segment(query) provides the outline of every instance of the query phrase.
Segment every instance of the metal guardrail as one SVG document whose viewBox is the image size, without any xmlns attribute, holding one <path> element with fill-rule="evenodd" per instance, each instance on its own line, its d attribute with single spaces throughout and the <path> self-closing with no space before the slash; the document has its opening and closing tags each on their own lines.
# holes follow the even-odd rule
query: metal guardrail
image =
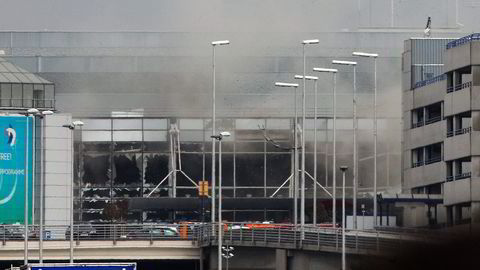
<svg viewBox="0 0 480 270">
<path fill-rule="evenodd" d="M 54 108 L 55 106 L 55 99 L 24 99 L 6 98 L 2 98 L 4 99 L 0 99 L 0 107 L 5 107 L 24 108 Z"/>
<path fill-rule="evenodd" d="M 475 33 L 470 35 L 469 35 L 453 41 L 447 43 L 446 48 L 447 50 L 452 48 L 457 47 L 461 45 L 469 43 L 476 40 L 480 40 L 480 33 Z"/>
<path fill-rule="evenodd" d="M 472 86 L 472 82 L 471 81 L 467 82 L 453 86 L 448 86 L 446 92 L 449 93 L 455 92 L 466 88 L 470 88 Z"/>
<path fill-rule="evenodd" d="M 442 117 L 440 116 L 436 116 L 425 120 L 425 125 L 428 125 L 433 123 L 438 122 L 442 120 Z"/>
<path fill-rule="evenodd" d="M 420 122 L 412 123 L 412 129 L 424 126 L 425 124 L 425 122 L 423 121 L 418 121 Z"/>
<path fill-rule="evenodd" d="M 441 75 L 434 77 L 430 79 L 425 80 L 417 82 L 415 84 L 413 88 L 414 89 L 420 88 L 425 86 L 431 84 L 441 81 L 446 80 L 447 78 L 447 74 L 441 74 Z"/>
<path fill-rule="evenodd" d="M 425 166 L 426 165 L 442 161 L 442 157 L 440 156 L 436 157 L 434 157 L 424 161 Z"/>
<path fill-rule="evenodd" d="M 447 131 L 447 138 L 450 137 L 452 137 L 458 135 L 467 134 L 471 132 L 472 130 L 472 128 L 470 127 L 465 127 L 467 128 L 458 129 L 454 131 L 454 130 Z"/>
<path fill-rule="evenodd" d="M 324 228 L 307 224 L 302 232 L 300 225 L 284 224 L 224 223 L 222 235 L 224 243 L 228 244 L 250 246 L 279 246 L 291 248 L 327 249 L 333 251 L 341 251 L 341 228 Z M 192 241 L 194 245 L 200 247 L 218 244 L 218 225 L 206 223 L 193 223 L 191 224 L 124 224 L 90 225 L 79 224 L 74 226 L 74 240 L 78 243 L 84 241 L 111 241 L 115 244 L 118 241 L 145 240 L 151 242 L 169 240 L 182 240 Z M 372 252 L 389 250 L 406 241 L 422 240 L 426 235 L 422 233 L 414 234 L 408 234 L 403 232 L 368 230 L 346 230 L 346 245 L 348 249 L 360 252 Z M 0 241 L 4 246 L 7 241 L 24 241 L 23 225 L 0 225 Z M 69 226 L 45 226 L 44 241 L 69 241 Z M 38 226 L 30 226 L 29 239 L 36 242 L 39 238 Z"/>
</svg>

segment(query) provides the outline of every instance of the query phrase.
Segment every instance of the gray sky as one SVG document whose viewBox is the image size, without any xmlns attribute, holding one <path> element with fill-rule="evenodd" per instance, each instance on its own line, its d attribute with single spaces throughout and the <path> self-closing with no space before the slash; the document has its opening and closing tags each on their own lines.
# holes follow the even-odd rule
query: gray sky
<svg viewBox="0 0 480 270">
<path fill-rule="evenodd" d="M 456 0 L 284 0 L 211 0 L 205 1 L 191 0 L 42 0 L 0 0 L 0 30 L 37 31 L 137 31 L 196 32 L 296 32 L 308 31 L 319 32 L 328 31 L 332 32 L 354 30 L 361 28 L 391 27 L 392 21 L 391 3 L 393 2 L 393 27 L 423 28 L 429 15 L 433 17 L 433 28 L 454 28 L 458 20 L 466 26 L 462 29 L 467 32 L 473 31 L 480 20 L 475 14 L 480 14 L 480 0 L 459 1 L 459 19 L 456 20 Z"/>
</svg>

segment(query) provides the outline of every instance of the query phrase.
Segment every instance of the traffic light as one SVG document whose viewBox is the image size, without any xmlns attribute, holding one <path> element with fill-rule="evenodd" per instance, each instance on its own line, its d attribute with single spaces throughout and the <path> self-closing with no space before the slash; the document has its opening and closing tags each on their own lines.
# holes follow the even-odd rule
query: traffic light
<svg viewBox="0 0 480 270">
<path fill-rule="evenodd" d="M 208 191 L 209 186 L 208 185 L 208 181 L 204 181 L 199 181 L 198 190 L 200 198 L 201 197 L 208 197 L 209 192 Z"/>
</svg>

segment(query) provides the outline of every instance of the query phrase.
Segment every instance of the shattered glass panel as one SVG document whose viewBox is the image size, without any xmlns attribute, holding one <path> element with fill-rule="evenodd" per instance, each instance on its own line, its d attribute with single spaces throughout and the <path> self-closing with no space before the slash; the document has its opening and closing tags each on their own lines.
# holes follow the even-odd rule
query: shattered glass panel
<svg viewBox="0 0 480 270">
<path fill-rule="evenodd" d="M 152 186 L 156 186 L 160 181 L 166 177 L 169 172 L 169 154 L 151 153 L 153 154 L 144 154 L 144 187 Z M 167 186 L 168 179 L 162 184 Z"/>
<path fill-rule="evenodd" d="M 112 195 L 113 193 L 113 197 L 118 198 L 138 197 L 142 196 L 141 195 L 141 188 L 139 187 L 137 188 L 113 188 Z"/>
<path fill-rule="evenodd" d="M 290 154 L 283 154 L 277 153 L 279 154 L 267 154 L 267 165 L 266 163 L 267 173 L 266 175 L 267 179 L 267 186 L 272 187 L 278 187 L 284 183 L 291 174 L 291 158 Z M 285 185 L 288 186 L 288 184 Z"/>
<path fill-rule="evenodd" d="M 103 152 L 110 152 L 111 143 L 110 142 L 106 143 L 93 143 L 87 142 L 89 143 L 83 143 L 83 151 L 88 152 L 96 152 L 94 153 Z"/>
<path fill-rule="evenodd" d="M 177 197 L 185 197 L 189 198 L 192 197 L 197 197 L 198 192 L 196 188 L 191 189 L 181 188 L 177 188 Z"/>
<path fill-rule="evenodd" d="M 182 171 L 195 182 L 198 183 L 198 181 L 202 179 L 202 174 L 203 154 L 182 154 Z M 177 175 L 177 186 L 193 186 L 192 182 L 188 180 L 188 178 L 180 172 Z"/>
<path fill-rule="evenodd" d="M 236 186 L 264 186 L 264 154 L 242 154 L 236 156 Z"/>
<path fill-rule="evenodd" d="M 114 186 L 141 186 L 142 180 L 141 181 L 142 169 L 142 158 L 141 154 L 115 154 L 113 158 L 114 160 L 114 174 L 113 180 Z"/>
<path fill-rule="evenodd" d="M 93 199 L 91 198 L 98 199 L 108 199 L 111 197 L 110 190 L 111 192 L 110 188 L 82 188 L 82 198 L 87 199 Z"/>
<path fill-rule="evenodd" d="M 170 148 L 169 150 L 170 144 L 167 142 L 146 142 L 145 140 L 144 145 L 144 149 L 145 151 L 164 152 L 170 152 Z"/>
<path fill-rule="evenodd" d="M 114 145 L 114 151 L 121 152 L 141 152 L 142 150 L 142 146 L 143 146 L 141 142 L 115 142 Z"/>
<path fill-rule="evenodd" d="M 110 155 L 106 154 L 83 154 L 83 174 L 82 181 L 85 187 L 107 187 L 111 185 L 110 179 L 111 181 Z"/>
</svg>

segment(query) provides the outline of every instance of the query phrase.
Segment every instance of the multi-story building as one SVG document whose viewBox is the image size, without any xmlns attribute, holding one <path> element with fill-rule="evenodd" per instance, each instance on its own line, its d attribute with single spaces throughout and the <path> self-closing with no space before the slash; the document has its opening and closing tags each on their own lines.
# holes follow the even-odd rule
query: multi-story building
<svg viewBox="0 0 480 270">
<path fill-rule="evenodd" d="M 428 219 L 432 223 L 458 224 L 464 222 L 478 222 L 479 220 L 475 213 L 479 212 L 480 188 L 477 178 L 480 174 L 479 144 L 480 116 L 479 112 L 480 106 L 477 101 L 480 90 L 480 34 L 473 34 L 456 40 L 440 39 L 411 39 L 406 41 L 404 56 L 403 71 L 404 77 L 403 88 L 403 189 L 414 194 L 443 194 L 443 204 L 435 207 L 420 205 L 409 207 L 408 215 L 420 217 L 414 222 L 418 225 L 425 224 Z M 438 71 L 428 75 L 426 80 L 418 80 L 417 68 L 438 67 Z M 423 57 L 426 61 L 418 61 Z"/>
</svg>

